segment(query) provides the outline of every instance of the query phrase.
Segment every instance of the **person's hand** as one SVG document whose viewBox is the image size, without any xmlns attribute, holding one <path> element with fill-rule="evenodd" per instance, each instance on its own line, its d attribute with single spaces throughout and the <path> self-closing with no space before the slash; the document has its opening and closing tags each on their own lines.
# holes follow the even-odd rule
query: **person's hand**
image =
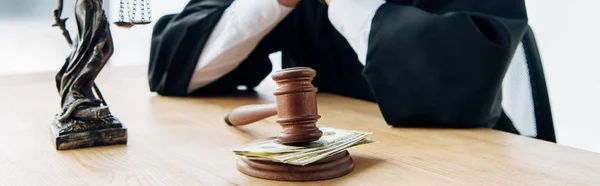
<svg viewBox="0 0 600 186">
<path fill-rule="evenodd" d="M 302 0 L 278 0 L 278 2 L 282 5 L 286 6 L 287 7 L 294 7 Z"/>
</svg>

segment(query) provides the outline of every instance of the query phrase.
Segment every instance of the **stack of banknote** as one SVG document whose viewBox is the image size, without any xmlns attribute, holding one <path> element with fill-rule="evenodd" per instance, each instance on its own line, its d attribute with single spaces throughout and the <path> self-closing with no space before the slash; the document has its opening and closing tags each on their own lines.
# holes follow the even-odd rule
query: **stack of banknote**
<svg viewBox="0 0 600 186">
<path fill-rule="evenodd" d="M 297 146 L 286 145 L 279 143 L 276 139 L 257 142 L 234 148 L 232 150 L 235 154 L 246 157 L 253 160 L 260 160 L 277 162 L 295 165 L 306 165 L 334 155 L 343 151 L 351 147 L 364 144 L 373 143 L 374 141 L 365 138 L 370 135 L 370 132 L 353 131 L 320 126 L 319 129 L 323 132 L 323 136 L 319 140 Z"/>
</svg>

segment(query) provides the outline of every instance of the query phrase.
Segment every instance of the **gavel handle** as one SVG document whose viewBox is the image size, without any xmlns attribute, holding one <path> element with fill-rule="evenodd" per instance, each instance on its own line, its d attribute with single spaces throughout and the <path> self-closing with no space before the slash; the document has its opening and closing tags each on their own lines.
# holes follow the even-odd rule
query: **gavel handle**
<svg viewBox="0 0 600 186">
<path fill-rule="evenodd" d="M 249 105 L 238 107 L 233 110 L 225 115 L 224 119 L 227 124 L 234 126 L 239 126 L 248 124 L 273 116 L 277 114 L 277 108 L 276 104 L 258 104 L 254 105 Z"/>
</svg>

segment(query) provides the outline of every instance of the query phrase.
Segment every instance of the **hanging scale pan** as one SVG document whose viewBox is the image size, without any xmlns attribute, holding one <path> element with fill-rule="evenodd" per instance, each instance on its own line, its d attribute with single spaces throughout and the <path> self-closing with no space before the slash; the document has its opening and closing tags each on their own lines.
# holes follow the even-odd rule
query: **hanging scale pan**
<svg viewBox="0 0 600 186">
<path fill-rule="evenodd" d="M 141 19 L 136 21 L 137 6 L 138 8 L 137 0 L 120 0 L 119 17 L 119 21 L 113 23 L 116 25 L 123 28 L 130 28 L 136 25 L 143 25 L 151 23 L 151 17 L 150 0 L 140 0 L 140 5 Z M 128 21 L 125 20 L 125 8 L 126 6 L 127 13 Z"/>
</svg>

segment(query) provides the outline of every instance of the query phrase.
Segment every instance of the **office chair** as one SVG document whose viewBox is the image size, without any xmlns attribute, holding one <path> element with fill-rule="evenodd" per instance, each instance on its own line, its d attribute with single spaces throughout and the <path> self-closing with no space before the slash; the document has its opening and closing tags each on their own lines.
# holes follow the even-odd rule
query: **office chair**
<svg viewBox="0 0 600 186">
<path fill-rule="evenodd" d="M 503 98 L 502 107 L 517 129 L 523 135 L 555 143 L 556 139 L 547 88 L 542 65 L 536 41 L 532 30 L 529 26 L 521 42 L 516 51 L 503 83 Z"/>
</svg>

